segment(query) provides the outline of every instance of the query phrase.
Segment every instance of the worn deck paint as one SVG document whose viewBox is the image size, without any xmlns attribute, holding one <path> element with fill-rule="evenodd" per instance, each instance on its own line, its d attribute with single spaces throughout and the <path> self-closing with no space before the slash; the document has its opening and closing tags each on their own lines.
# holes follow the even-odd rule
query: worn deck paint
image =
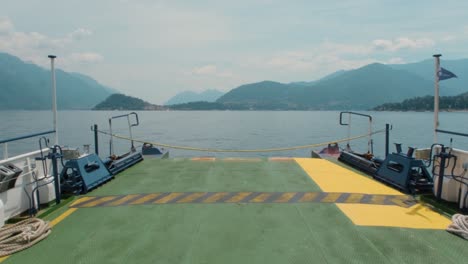
<svg viewBox="0 0 468 264">
<path fill-rule="evenodd" d="M 325 203 L 356 204 L 366 204 L 389 205 L 404 207 L 409 207 L 417 203 L 411 196 L 403 195 L 384 195 L 378 194 L 374 195 L 355 193 L 336 193 L 314 192 L 217 192 L 176 192 L 174 193 L 133 194 L 120 196 L 111 196 L 83 197 L 73 204 L 71 208 L 83 208 L 100 207 L 119 206 L 136 205 L 159 204 L 203 203 L 201 204 L 224 203 Z"/>
<path fill-rule="evenodd" d="M 337 204 L 338 208 L 356 225 L 369 226 L 376 226 L 399 227 L 422 229 L 445 229 L 451 222 L 449 219 L 420 204 L 415 204 L 407 208 L 400 206 L 384 206 L 374 199 L 381 199 L 383 198 L 375 195 L 402 195 L 402 193 L 374 180 L 365 177 L 345 168 L 323 159 L 313 159 L 297 158 L 296 161 L 319 187 L 326 192 L 341 192 L 345 191 L 349 192 L 370 194 L 374 200 L 368 204 Z"/>
<path fill-rule="evenodd" d="M 313 201 L 324 196 L 324 192 L 295 161 L 283 162 L 263 160 L 259 162 L 226 162 L 221 159 L 210 162 L 192 161 L 188 159 L 168 159 L 164 160 L 145 160 L 118 175 L 115 179 L 87 194 L 88 202 L 99 201 L 101 206 L 77 210 L 54 228 L 50 236 L 34 246 L 7 259 L 4 264 L 13 263 L 188 263 L 196 264 L 219 263 L 227 264 L 250 263 L 266 263 L 273 264 L 296 263 L 464 263 L 468 257 L 466 241 L 443 230 L 356 225 L 337 206 L 352 204 L 318 203 Z M 327 197 L 331 199 L 361 202 L 379 202 L 387 194 L 371 195 L 364 193 L 360 195 L 354 194 Z M 229 203 L 219 202 L 224 200 L 239 201 L 251 199 L 250 203 L 237 202 Z M 172 204 L 157 204 L 165 199 L 173 200 Z M 103 203 L 101 197 L 117 197 Z M 209 204 L 196 203 L 201 200 L 218 202 Z M 271 200 L 290 201 L 271 204 Z M 241 191 L 243 196 L 231 196 Z M 186 193 L 197 193 L 196 197 Z M 118 206 L 126 202 L 129 206 Z M 338 190 L 329 193 L 343 193 Z M 161 194 L 154 198 L 151 194 Z M 399 207 L 389 205 L 381 207 Z M 267 198 L 267 193 L 274 193 Z M 113 203 L 117 205 L 104 206 Z"/>
</svg>

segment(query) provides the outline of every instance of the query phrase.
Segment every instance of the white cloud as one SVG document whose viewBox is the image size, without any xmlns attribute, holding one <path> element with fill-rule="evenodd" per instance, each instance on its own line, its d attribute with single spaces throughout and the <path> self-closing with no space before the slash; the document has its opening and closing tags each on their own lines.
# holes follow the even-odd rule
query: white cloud
<svg viewBox="0 0 468 264">
<path fill-rule="evenodd" d="M 205 76 L 208 77 L 232 77 L 233 74 L 229 71 L 217 69 L 219 68 L 215 65 L 206 65 L 194 68 L 190 71 L 191 75 Z"/>
<path fill-rule="evenodd" d="M 69 58 L 70 58 L 72 62 L 81 63 L 94 63 L 103 61 L 103 56 L 97 53 L 93 52 L 83 52 L 81 53 L 72 53 Z"/>
<path fill-rule="evenodd" d="M 217 67 L 214 65 L 206 65 L 204 66 L 198 67 L 193 69 L 192 72 L 193 74 L 202 75 L 209 74 L 213 74 L 217 72 Z"/>
<path fill-rule="evenodd" d="M 53 53 L 61 56 L 61 67 L 71 67 L 74 63 L 97 62 L 104 60 L 102 56 L 94 52 L 73 52 L 76 43 L 83 39 L 92 35 L 92 31 L 84 28 L 79 28 L 61 37 L 51 37 L 38 32 L 22 32 L 16 30 L 12 21 L 8 18 L 0 18 L 0 51 L 6 52 L 19 57 L 23 60 L 29 61 L 44 66 L 48 66 L 47 54 Z"/>
<path fill-rule="evenodd" d="M 388 60 L 388 64 L 402 64 L 406 63 L 404 59 L 399 57 L 396 57 L 392 58 Z"/>
<path fill-rule="evenodd" d="M 14 28 L 13 25 L 9 19 L 2 17 L 0 17 L 0 35 L 4 34 L 8 34 L 12 32 Z"/>
<path fill-rule="evenodd" d="M 372 42 L 373 46 L 378 50 L 390 51 L 392 52 L 397 51 L 403 49 L 418 49 L 430 47 L 435 45 L 435 41 L 431 39 L 427 38 L 412 39 L 405 37 L 401 37 L 393 40 L 381 39 L 377 39 Z"/>
</svg>

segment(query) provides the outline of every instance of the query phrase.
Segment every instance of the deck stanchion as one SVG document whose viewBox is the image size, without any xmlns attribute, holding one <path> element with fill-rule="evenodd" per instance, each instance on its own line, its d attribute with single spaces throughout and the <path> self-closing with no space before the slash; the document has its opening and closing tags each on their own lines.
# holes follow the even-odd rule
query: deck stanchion
<svg viewBox="0 0 468 264">
<path fill-rule="evenodd" d="M 96 124 L 94 124 L 94 128 L 93 129 L 94 133 L 94 137 L 95 153 L 97 155 L 99 155 L 99 151 L 98 138 L 98 125 Z"/>
<path fill-rule="evenodd" d="M 389 136 L 390 126 L 387 122 L 385 130 L 385 157 L 387 157 L 389 153 Z"/>
<path fill-rule="evenodd" d="M 52 166 L 54 181 L 55 193 L 56 199 L 55 197 L 56 203 L 56 204 L 60 204 L 61 199 L 60 188 L 60 181 L 58 173 L 58 168 L 57 159 L 58 159 L 60 154 L 58 153 L 57 152 L 57 146 L 56 144 L 53 148 L 52 146 L 52 153 L 51 157 L 52 161 Z"/>
</svg>

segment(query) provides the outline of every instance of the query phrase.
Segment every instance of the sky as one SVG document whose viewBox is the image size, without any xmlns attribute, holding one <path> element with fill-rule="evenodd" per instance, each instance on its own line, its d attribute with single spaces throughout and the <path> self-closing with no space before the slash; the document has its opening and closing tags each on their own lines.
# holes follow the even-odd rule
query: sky
<svg viewBox="0 0 468 264">
<path fill-rule="evenodd" d="M 179 92 L 190 90 L 198 92 L 208 89 L 227 91 L 243 84 L 267 80 L 282 82 L 312 81 L 339 70 L 357 68 L 373 62 L 388 63 L 407 63 L 430 59 L 434 53 L 443 53 L 443 59 L 468 58 L 468 1 L 452 0 L 439 1 L 377 0 L 277 1 L 271 0 L 243 1 L 199 0 L 193 1 L 117 0 L 0 0 L 0 52 L 6 52 L 45 67 L 49 66 L 48 53 L 57 55 L 57 67 L 67 71 L 83 73 L 103 84 L 114 88 L 125 94 L 141 98 L 152 103 L 161 104 Z"/>
</svg>

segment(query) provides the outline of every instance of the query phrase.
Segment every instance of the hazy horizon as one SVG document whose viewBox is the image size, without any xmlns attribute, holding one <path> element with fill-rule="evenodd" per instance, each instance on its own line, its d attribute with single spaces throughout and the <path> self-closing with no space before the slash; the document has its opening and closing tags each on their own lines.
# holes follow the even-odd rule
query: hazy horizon
<svg viewBox="0 0 468 264">
<path fill-rule="evenodd" d="M 468 7 L 468 2 L 452 1 L 426 1 L 422 2 L 394 1 L 375 2 L 370 0 L 317 2 L 311 1 L 299 1 L 289 2 L 268 0 L 224 2 L 214 1 L 160 1 L 138 0 L 71 1 L 7 0 L 2 2 L 0 13 L 0 52 L 6 52 L 37 64 L 48 67 L 47 54 L 57 54 L 57 67 L 67 71 L 83 73 L 92 77 L 101 83 L 116 89 L 126 94 L 142 98 L 153 103 L 162 103 L 181 91 L 201 91 L 213 88 L 224 92 L 243 84 L 266 80 L 282 82 L 312 81 L 339 70 L 356 68 L 373 62 L 388 63 L 407 63 L 430 59 L 433 53 L 443 53 L 443 59 L 456 59 L 468 57 L 468 52 L 465 47 L 468 41 L 468 18 L 465 14 Z"/>
</svg>

